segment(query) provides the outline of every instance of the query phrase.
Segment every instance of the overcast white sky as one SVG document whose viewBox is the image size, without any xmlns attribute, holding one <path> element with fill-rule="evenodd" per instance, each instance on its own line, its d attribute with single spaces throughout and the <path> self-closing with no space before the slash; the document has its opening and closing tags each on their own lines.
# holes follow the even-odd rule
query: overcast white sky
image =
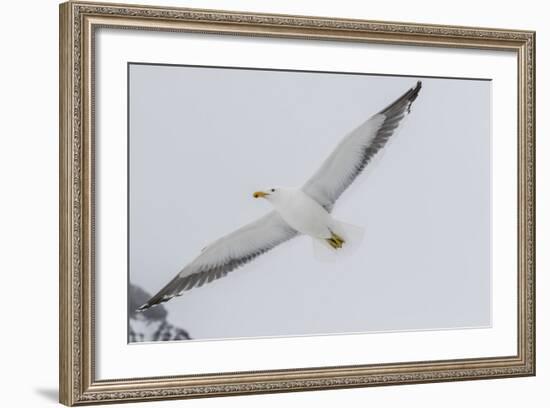
<svg viewBox="0 0 550 408">
<path fill-rule="evenodd" d="M 224 278 L 190 291 L 166 304 L 170 321 L 186 329 L 194 339 L 298 335 L 395 330 L 409 330 L 488 326 L 490 322 L 490 109 L 491 87 L 490 81 L 422 78 L 423 88 L 400 132 L 339 200 L 333 212 L 335 218 L 365 227 L 366 234 L 359 251 L 337 263 L 322 263 L 315 258 L 309 237 L 300 237 L 286 243 Z M 208 243 L 270 211 L 269 203 L 251 198 L 254 191 L 274 186 L 301 186 L 346 133 L 413 86 L 419 78 L 144 65 L 130 65 L 130 236 L 130 281 L 154 294 Z"/>
</svg>

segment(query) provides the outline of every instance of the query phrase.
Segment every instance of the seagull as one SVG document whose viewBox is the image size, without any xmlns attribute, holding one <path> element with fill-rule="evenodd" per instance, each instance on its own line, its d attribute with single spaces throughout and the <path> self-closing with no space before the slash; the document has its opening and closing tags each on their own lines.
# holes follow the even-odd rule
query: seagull
<svg viewBox="0 0 550 408">
<path fill-rule="evenodd" d="M 395 132 L 401 122 L 410 112 L 412 104 L 418 95 L 423 83 L 419 80 L 415 86 L 407 91 L 388 106 L 358 126 L 344 137 L 313 176 L 300 188 L 271 188 L 253 193 L 253 197 L 267 200 L 273 207 L 272 211 L 260 218 L 220 238 L 204 248 L 198 256 L 186 266 L 151 298 L 135 310 L 143 311 L 181 295 L 186 291 L 224 277 L 230 272 L 248 263 L 277 246 L 299 235 L 308 235 L 316 242 L 335 252 L 345 249 L 350 243 L 351 234 L 347 224 L 337 221 L 331 214 L 335 202 L 346 189 L 356 178 Z"/>
</svg>

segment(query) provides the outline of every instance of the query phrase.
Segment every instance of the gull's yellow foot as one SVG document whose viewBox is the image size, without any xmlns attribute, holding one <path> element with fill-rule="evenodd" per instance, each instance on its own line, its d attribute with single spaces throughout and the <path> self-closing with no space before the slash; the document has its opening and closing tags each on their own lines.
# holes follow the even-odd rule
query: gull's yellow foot
<svg viewBox="0 0 550 408">
<path fill-rule="evenodd" d="M 337 249 L 342 248 L 342 247 L 345 242 L 345 240 L 343 238 L 331 231 L 331 237 L 325 240 L 335 249 Z"/>
</svg>

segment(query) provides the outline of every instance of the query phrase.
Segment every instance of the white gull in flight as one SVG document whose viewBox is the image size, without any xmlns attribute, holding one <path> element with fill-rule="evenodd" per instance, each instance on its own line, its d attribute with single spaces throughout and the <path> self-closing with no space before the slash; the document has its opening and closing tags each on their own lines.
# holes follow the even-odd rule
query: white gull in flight
<svg viewBox="0 0 550 408">
<path fill-rule="evenodd" d="M 353 227 L 333 219 L 330 213 L 337 199 L 362 171 L 372 158 L 386 143 L 408 113 L 421 88 L 420 80 L 415 87 L 410 89 L 388 106 L 346 135 L 317 171 L 300 189 L 280 188 L 273 188 L 253 193 L 254 198 L 264 198 L 272 204 L 274 210 L 262 217 L 217 240 L 203 249 L 197 257 L 187 265 L 155 295 L 136 310 L 142 311 L 181 295 L 185 291 L 223 277 L 278 245 L 301 234 L 310 236 L 317 245 L 321 245 L 336 253 L 342 251 L 350 245 L 353 238 Z"/>
</svg>

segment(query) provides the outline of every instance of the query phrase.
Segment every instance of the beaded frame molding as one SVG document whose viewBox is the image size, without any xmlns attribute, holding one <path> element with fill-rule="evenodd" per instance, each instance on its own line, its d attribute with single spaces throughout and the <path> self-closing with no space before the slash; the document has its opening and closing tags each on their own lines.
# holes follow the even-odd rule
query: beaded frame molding
<svg viewBox="0 0 550 408">
<path fill-rule="evenodd" d="M 527 31 L 311 17 L 115 4 L 68 2 L 60 5 L 60 302 L 60 402 L 67 405 L 138 401 L 369 386 L 525 376 L 535 375 L 535 32 Z M 95 379 L 94 318 L 94 183 L 93 61 L 94 31 L 100 27 L 181 32 L 193 32 L 251 36 L 369 42 L 385 44 L 414 45 L 513 51 L 517 56 L 518 125 L 517 134 L 518 235 L 517 292 L 517 355 L 485 358 L 312 368 L 162 377 L 99 380 Z"/>
</svg>

